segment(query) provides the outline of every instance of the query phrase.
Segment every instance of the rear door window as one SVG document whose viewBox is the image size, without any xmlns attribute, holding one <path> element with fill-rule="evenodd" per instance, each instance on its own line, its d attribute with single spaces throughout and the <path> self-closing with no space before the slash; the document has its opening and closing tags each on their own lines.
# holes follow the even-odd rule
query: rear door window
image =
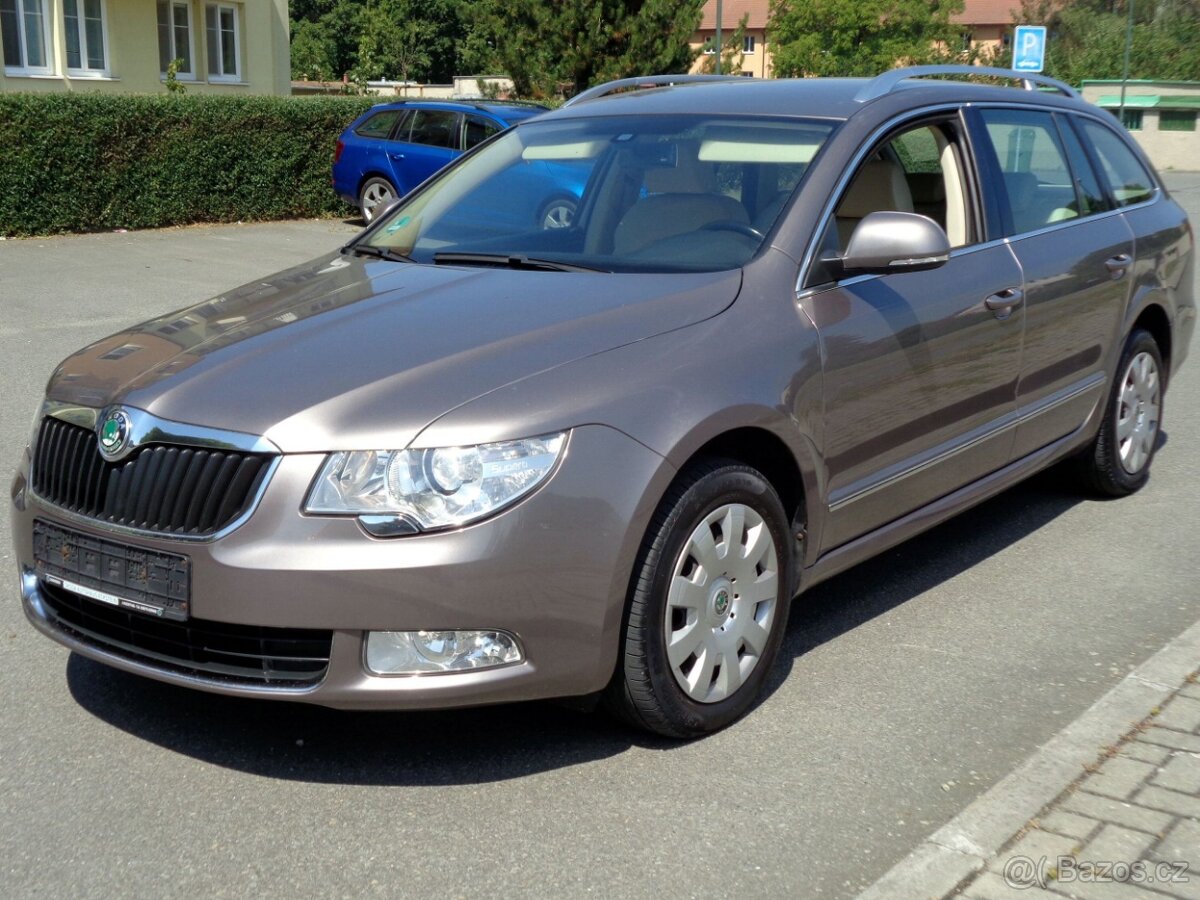
<svg viewBox="0 0 1200 900">
<path fill-rule="evenodd" d="M 355 129 L 356 134 L 363 137 L 377 139 L 386 139 L 391 133 L 393 128 L 406 110 L 401 109 L 381 111 L 370 117 Z"/>
<path fill-rule="evenodd" d="M 982 109 L 980 114 L 995 153 L 1001 175 L 1003 193 L 1008 202 L 1011 225 L 1009 234 L 1024 233 L 1080 217 L 1082 205 L 1076 191 L 1075 182 L 1057 126 L 1051 114 L 1033 111 L 1001 109 Z"/>
<path fill-rule="evenodd" d="M 1118 206 L 1125 206 L 1150 200 L 1154 192 L 1154 181 L 1135 155 L 1114 132 L 1092 120 L 1085 119 L 1081 121 L 1084 136 L 1094 149 L 1112 196 Z"/>
<path fill-rule="evenodd" d="M 413 143 L 456 150 L 459 114 L 451 111 L 419 109 L 414 112 L 407 139 Z"/>
</svg>

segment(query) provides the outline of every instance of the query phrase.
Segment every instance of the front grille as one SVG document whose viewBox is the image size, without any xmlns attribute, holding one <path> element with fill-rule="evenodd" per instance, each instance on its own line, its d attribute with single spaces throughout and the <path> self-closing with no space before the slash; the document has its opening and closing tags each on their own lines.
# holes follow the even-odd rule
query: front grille
<svg viewBox="0 0 1200 900">
<path fill-rule="evenodd" d="M 153 532 L 194 536 L 210 535 L 239 518 L 250 506 L 268 470 L 272 456 L 159 444 L 142 446 L 124 460 L 112 464 L 101 457 L 94 431 L 48 416 L 41 423 L 32 469 L 32 488 L 42 498 L 69 511 L 106 522 Z"/>
<path fill-rule="evenodd" d="M 332 642 L 331 630 L 277 628 L 220 623 L 194 618 L 181 622 L 152 617 L 93 601 L 41 581 L 40 587 L 45 603 L 57 625 L 64 632 L 95 647 L 161 669 L 225 682 L 297 687 L 317 684 L 327 671 Z"/>
</svg>

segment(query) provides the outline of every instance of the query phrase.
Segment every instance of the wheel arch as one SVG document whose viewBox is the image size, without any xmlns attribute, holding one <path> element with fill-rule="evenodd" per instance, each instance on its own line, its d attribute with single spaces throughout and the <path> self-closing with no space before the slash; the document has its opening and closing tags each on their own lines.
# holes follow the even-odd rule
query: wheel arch
<svg viewBox="0 0 1200 900">
<path fill-rule="evenodd" d="M 816 543 L 813 538 L 821 523 L 819 512 L 820 483 L 818 457 L 813 443 L 794 428 L 789 419 L 786 431 L 782 423 L 773 427 L 763 422 L 761 416 L 734 424 L 728 421 L 726 412 L 721 418 L 725 420 L 721 428 L 711 421 L 702 424 L 682 438 L 666 457 L 679 473 L 704 459 L 723 458 L 742 463 L 760 471 L 779 495 L 797 538 L 804 542 L 797 557 L 797 573 L 812 561 L 811 555 Z"/>
<path fill-rule="evenodd" d="M 1139 312 L 1130 330 L 1144 329 L 1153 337 L 1159 348 L 1163 361 L 1164 372 L 1169 376 L 1172 364 L 1172 332 L 1170 319 L 1164 307 L 1156 302 L 1148 302 Z"/>
<path fill-rule="evenodd" d="M 395 178 L 388 174 L 373 168 L 363 172 L 358 180 L 355 191 L 356 196 L 360 196 L 363 188 L 367 181 L 373 178 L 378 178 L 388 182 L 396 193 L 398 197 L 404 195 L 401 186 L 397 184 Z"/>
</svg>

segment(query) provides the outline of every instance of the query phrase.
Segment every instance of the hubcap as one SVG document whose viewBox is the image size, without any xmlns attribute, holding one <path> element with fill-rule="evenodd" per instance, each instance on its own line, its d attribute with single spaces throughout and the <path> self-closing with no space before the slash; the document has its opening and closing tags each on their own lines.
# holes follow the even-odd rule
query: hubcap
<svg viewBox="0 0 1200 900">
<path fill-rule="evenodd" d="M 392 192 L 386 185 L 376 182 L 368 186 L 363 192 L 362 203 L 364 217 L 369 223 L 374 217 L 374 211 L 381 204 L 385 204 L 391 201 L 394 196 Z"/>
<path fill-rule="evenodd" d="M 574 213 L 574 208 L 566 204 L 556 204 L 548 209 L 543 217 L 542 228 L 545 229 L 568 228 L 572 224 Z"/>
<path fill-rule="evenodd" d="M 777 549 L 767 524 L 755 510 L 743 504 L 725 504 L 707 515 L 695 528 L 676 561 L 666 603 L 665 626 L 667 657 L 677 683 L 693 701 L 712 704 L 728 698 L 742 686 L 762 657 L 773 626 L 778 605 L 779 574 Z"/>
<path fill-rule="evenodd" d="M 1161 383 L 1156 362 L 1149 353 L 1141 352 L 1134 356 L 1124 374 L 1116 403 L 1116 434 L 1120 463 L 1128 474 L 1137 474 L 1145 467 L 1153 450 L 1158 433 L 1161 401 Z"/>
</svg>

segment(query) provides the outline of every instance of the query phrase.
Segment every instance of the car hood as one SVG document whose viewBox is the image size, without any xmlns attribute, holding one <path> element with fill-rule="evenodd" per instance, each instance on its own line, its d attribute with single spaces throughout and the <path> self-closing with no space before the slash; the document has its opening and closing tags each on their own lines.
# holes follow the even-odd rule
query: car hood
<svg viewBox="0 0 1200 900">
<path fill-rule="evenodd" d="M 544 272 L 408 264 L 334 254 L 111 336 L 72 355 L 55 370 L 47 390 L 48 399 L 98 408 L 119 402 L 170 420 L 265 436 L 287 453 L 405 446 L 430 422 L 462 403 L 530 375 L 712 317 L 733 303 L 741 283 L 741 271 L 666 275 Z"/>
</svg>

